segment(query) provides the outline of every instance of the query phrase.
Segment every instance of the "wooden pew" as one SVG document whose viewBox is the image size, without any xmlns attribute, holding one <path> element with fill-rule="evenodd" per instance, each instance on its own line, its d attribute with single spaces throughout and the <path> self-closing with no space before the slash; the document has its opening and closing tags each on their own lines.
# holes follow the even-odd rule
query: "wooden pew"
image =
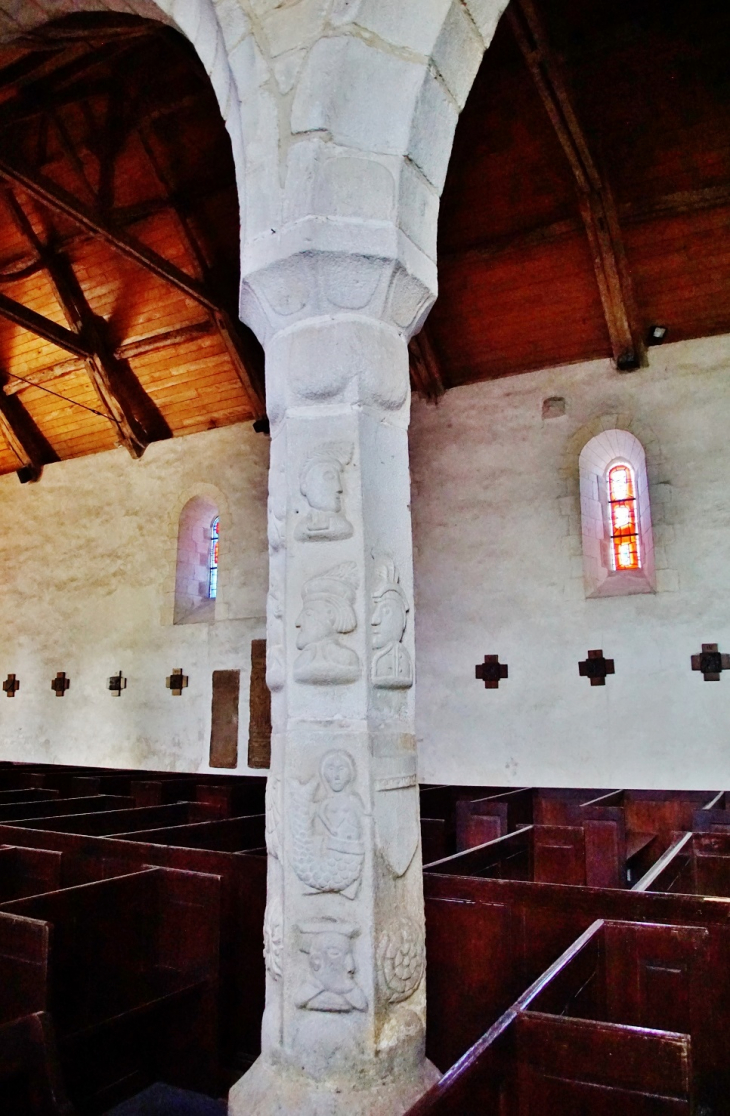
<svg viewBox="0 0 730 1116">
<path fill-rule="evenodd" d="M 611 799 L 622 792 L 608 789 L 572 788 L 534 788 L 533 793 L 533 819 L 535 824 L 550 825 L 571 825 L 575 808 L 585 803 Z"/>
<path fill-rule="evenodd" d="M 216 1034 L 220 882 L 213 876 L 155 868 L 148 868 L 120 877 L 0 904 L 0 988 L 19 987 L 15 1005 L 16 1017 L 49 1010 L 56 1030 L 61 1063 L 69 1094 L 82 1113 L 100 1112 L 158 1079 L 187 1088 L 214 1092 L 219 1087 Z M 18 971 L 24 964 L 28 974 L 18 982 Z M 6 995 L 0 997 L 7 1016 Z"/>
<path fill-rule="evenodd" d="M 87 835 L 113 835 L 156 827 L 187 824 L 192 821 L 206 820 L 218 816 L 215 808 L 203 803 L 182 802 L 165 806 L 121 809 L 22 820 L 25 827 L 61 832 L 76 833 Z"/>
<path fill-rule="evenodd" d="M 533 791 L 529 788 L 522 788 L 489 795 L 478 799 L 461 798 L 456 804 L 456 835 L 457 851 L 465 850 L 510 833 L 523 826 L 533 824 Z"/>
<path fill-rule="evenodd" d="M 61 874 L 62 852 L 39 849 L 30 849 L 14 846 L 0 846 L 0 902 L 56 890 L 61 887 Z"/>
<path fill-rule="evenodd" d="M 129 834 L 120 833 L 116 835 L 121 841 L 125 839 L 150 844 L 173 846 L 190 849 L 207 849 L 224 852 L 255 851 L 266 856 L 265 841 L 265 814 L 256 815 L 185 824 L 152 830 L 139 831 Z"/>
<path fill-rule="evenodd" d="M 47 1013 L 38 1012 L 0 1025 L 0 1111 L 11 1116 L 75 1116 L 75 1111 L 68 1099 L 60 1071 L 52 1022 Z"/>
<path fill-rule="evenodd" d="M 221 1059 L 231 1085 L 246 1070 L 259 1053 L 261 1024 L 264 1003 L 265 977 L 262 946 L 266 888 L 267 861 L 264 856 L 246 852 L 231 852 L 143 842 L 137 832 L 130 838 L 97 837 L 0 825 L 0 841 L 11 841 L 23 847 L 52 849 L 63 853 L 62 874 L 64 887 L 121 874 L 146 865 L 155 865 L 216 875 L 221 881 L 220 966 L 220 1041 Z M 228 823 L 211 823 L 223 829 Z M 207 840 L 199 832 L 200 845 Z"/>
<path fill-rule="evenodd" d="M 695 813 L 706 807 L 711 808 L 711 802 L 718 800 L 718 791 L 667 791 L 629 790 L 624 793 L 624 803 L 627 830 L 635 832 L 652 832 L 657 835 L 659 846 L 658 851 L 663 852 L 673 842 L 675 833 L 691 830 Z"/>
<path fill-rule="evenodd" d="M 611 889 L 602 889 L 450 875 L 438 870 L 424 873 L 426 905 L 429 1010 L 427 1047 L 429 1056 L 441 1070 L 453 1064 L 499 1017 L 529 984 L 596 919 L 700 926 L 708 930 L 708 965 L 714 976 L 710 987 L 705 990 L 703 1008 L 708 1023 L 703 1076 L 714 1081 L 713 1092 L 730 1098 L 730 1078 L 725 1037 L 730 1030 L 730 904 L 728 900 Z M 472 850 L 451 862 L 476 856 Z"/>
<path fill-rule="evenodd" d="M 424 863 L 450 855 L 457 851 L 457 810 L 460 802 L 501 793 L 506 788 L 453 785 L 439 785 L 420 789 L 420 813 Z"/>
<path fill-rule="evenodd" d="M 0 804 L 0 824 L 34 818 L 58 817 L 64 815 L 134 808 L 134 801 L 129 797 L 100 795 L 96 796 L 69 799 L 59 798 Z"/>
<path fill-rule="evenodd" d="M 615 1116 L 692 1116 L 695 1094 L 703 1089 L 692 1060 L 703 1040 L 701 992 L 708 973 L 703 958 L 707 932 L 701 928 L 597 921 L 549 967 L 444 1077 L 409 1112 L 408 1116 L 481 1116 L 487 1113 L 504 1113 L 513 1116 Z"/>
<path fill-rule="evenodd" d="M 612 821 L 584 819 L 583 825 L 566 826 L 542 825 L 527 826 L 454 856 L 426 865 L 426 869 L 497 879 L 514 879 L 585 886 L 619 887 L 626 885 L 626 843 L 621 816 Z"/>
<path fill-rule="evenodd" d="M 46 790 L 31 788 L 20 788 L 22 789 L 0 790 L 0 805 L 9 805 L 34 801 L 48 801 L 59 797 L 59 792 L 51 789 Z"/>
<path fill-rule="evenodd" d="M 637 890 L 652 892 L 730 897 L 730 831 L 716 831 L 682 834 L 666 852 L 651 872 L 647 873 L 637 884 Z"/>
</svg>

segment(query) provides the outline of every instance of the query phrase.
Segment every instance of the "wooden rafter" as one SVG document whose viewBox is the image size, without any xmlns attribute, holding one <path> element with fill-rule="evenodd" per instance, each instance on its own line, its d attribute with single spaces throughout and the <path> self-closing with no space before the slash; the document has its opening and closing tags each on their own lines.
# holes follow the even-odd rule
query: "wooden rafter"
<svg viewBox="0 0 730 1116">
<path fill-rule="evenodd" d="M 435 350 L 426 326 L 419 333 L 413 337 L 409 345 L 410 369 L 413 385 L 422 396 L 434 402 L 438 400 L 445 392 L 445 387 L 439 360 Z"/>
<path fill-rule="evenodd" d="M 68 258 L 60 253 L 51 251 L 48 245 L 42 242 L 11 189 L 6 187 L 7 204 L 19 230 L 42 261 L 48 274 L 72 335 L 76 337 L 83 347 L 84 365 L 100 400 L 110 419 L 115 424 L 121 442 L 133 456 L 140 457 L 151 440 L 172 436 L 171 432 L 158 410 L 133 376 L 115 357 L 108 335 L 108 324 L 91 310 Z M 148 428 L 139 421 L 137 410 L 152 418 Z M 137 408 L 132 405 L 132 394 L 136 397 Z"/>
<path fill-rule="evenodd" d="M 215 299 L 193 278 L 119 228 L 108 224 L 69 193 L 43 176 L 26 169 L 13 165 L 4 156 L 0 158 L 0 177 L 21 188 L 29 195 L 46 207 L 67 217 L 120 253 L 178 289 L 197 302 L 209 309 L 215 310 L 219 308 Z"/>
<path fill-rule="evenodd" d="M 87 358 L 92 354 L 88 342 L 74 331 L 68 329 L 24 306 L 0 292 L 0 315 L 49 342 L 83 359 Z"/>
<path fill-rule="evenodd" d="M 90 352 L 85 362 L 87 372 L 105 409 L 116 426 L 122 443 L 134 457 L 141 457 L 150 440 L 139 421 L 122 386 L 120 372 L 107 339 L 107 323 L 91 311 L 68 258 L 57 254 L 46 258 L 45 263 L 58 300 L 71 327 L 88 345 Z"/>
<path fill-rule="evenodd" d="M 506 12 L 519 47 L 529 68 L 541 99 L 565 153 L 576 181 L 581 215 L 587 234 L 615 363 L 620 370 L 629 371 L 638 367 L 644 358 L 643 334 L 639 327 L 632 285 L 616 210 L 608 182 L 599 171 L 572 103 L 560 64 L 551 49 L 540 17 L 532 0 L 514 0 Z"/>
<path fill-rule="evenodd" d="M 114 354 L 117 359 L 124 361 L 197 339 L 211 333 L 213 326 L 209 319 L 173 329 L 154 332 L 146 336 L 126 341 L 117 347 Z M 39 386 L 63 376 L 83 372 L 85 368 L 84 361 L 77 359 L 68 359 L 45 368 L 36 370 L 22 378 L 11 375 L 4 389 L 6 395 L 15 394 L 33 386 Z"/>
<path fill-rule="evenodd" d="M 45 178 L 9 163 L 6 157 L 0 157 L 0 177 L 20 187 L 41 204 L 71 219 L 120 253 L 178 289 L 203 306 L 214 315 L 216 321 L 224 324 L 227 335 L 233 339 L 233 348 L 237 350 L 236 371 L 247 389 L 256 419 L 266 414 L 263 390 L 259 385 L 259 370 L 240 364 L 244 360 L 247 343 L 242 331 L 229 311 L 204 284 L 187 274 L 116 226 L 111 226 L 68 193 Z M 255 353 L 253 339 L 248 345 L 249 353 Z"/>
<path fill-rule="evenodd" d="M 0 432 L 19 462 L 18 473 L 22 481 L 35 481 L 39 479 L 44 465 L 60 460 L 57 455 L 37 426 L 19 399 L 8 397 L 0 390 Z"/>
<path fill-rule="evenodd" d="M 225 308 L 210 310 L 210 317 L 224 343 L 237 375 L 248 397 L 255 421 L 266 417 L 264 383 L 264 368 L 259 349 L 250 342 L 241 327 Z M 188 217 L 180 205 L 171 201 L 170 206 L 178 224 L 182 238 L 195 262 L 200 279 L 209 282 L 209 264 L 204 251 Z M 173 198 L 173 185 L 155 152 L 147 126 L 140 126 L 139 135 L 150 166 L 168 197 Z"/>
</svg>

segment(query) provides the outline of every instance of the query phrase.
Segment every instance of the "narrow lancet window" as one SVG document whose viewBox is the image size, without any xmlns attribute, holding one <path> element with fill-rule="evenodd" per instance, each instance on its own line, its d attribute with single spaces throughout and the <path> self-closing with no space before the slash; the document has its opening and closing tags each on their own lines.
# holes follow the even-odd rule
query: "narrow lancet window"
<svg viewBox="0 0 730 1116">
<path fill-rule="evenodd" d="M 608 501 L 611 542 L 611 557 L 614 570 L 638 570 L 642 568 L 638 524 L 636 486 L 633 468 L 627 464 L 620 463 L 612 466 L 607 472 Z"/>
<path fill-rule="evenodd" d="M 209 575 L 208 590 L 208 595 L 210 599 L 215 599 L 217 595 L 218 561 L 219 559 L 219 518 L 217 515 L 212 522 L 210 530 Z"/>
</svg>

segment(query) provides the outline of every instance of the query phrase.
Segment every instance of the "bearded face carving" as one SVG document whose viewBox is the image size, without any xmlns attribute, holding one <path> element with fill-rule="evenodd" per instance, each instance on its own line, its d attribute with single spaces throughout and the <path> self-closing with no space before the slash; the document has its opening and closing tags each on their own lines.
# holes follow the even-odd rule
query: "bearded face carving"
<svg viewBox="0 0 730 1116">
<path fill-rule="evenodd" d="M 367 998 L 355 979 L 356 968 L 351 941 L 360 931 L 354 926 L 327 919 L 323 920 L 300 926 L 300 950 L 308 956 L 308 971 L 307 978 L 299 990 L 296 1002 L 298 1007 L 314 1011 L 343 1013 L 353 1011 L 366 1011 L 368 1004 Z"/>
</svg>

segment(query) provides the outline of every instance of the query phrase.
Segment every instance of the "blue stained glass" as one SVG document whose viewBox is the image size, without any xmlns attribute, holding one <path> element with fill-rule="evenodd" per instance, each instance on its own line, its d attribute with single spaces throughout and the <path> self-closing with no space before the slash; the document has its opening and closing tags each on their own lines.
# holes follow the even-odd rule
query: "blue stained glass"
<svg viewBox="0 0 730 1116">
<path fill-rule="evenodd" d="M 210 599 L 215 599 L 217 595 L 218 563 L 219 551 L 219 517 L 216 516 L 211 525 L 210 532 L 209 567 L 209 574 L 208 595 Z"/>
</svg>

